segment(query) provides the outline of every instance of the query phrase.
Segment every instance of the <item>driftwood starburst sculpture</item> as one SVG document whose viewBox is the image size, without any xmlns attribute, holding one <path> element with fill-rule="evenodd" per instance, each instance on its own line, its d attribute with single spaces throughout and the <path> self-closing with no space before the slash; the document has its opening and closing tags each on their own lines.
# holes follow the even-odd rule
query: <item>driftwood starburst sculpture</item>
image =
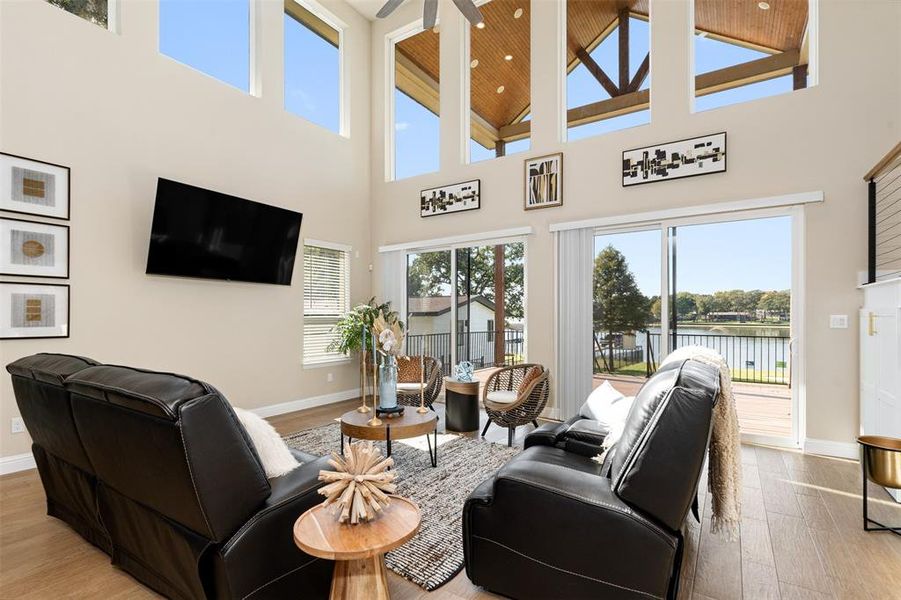
<svg viewBox="0 0 901 600">
<path fill-rule="evenodd" d="M 339 522 L 355 524 L 372 519 L 389 504 L 388 494 L 396 492 L 395 478 L 397 473 L 387 470 L 395 464 L 392 458 L 383 458 L 379 449 L 375 447 L 371 441 L 355 442 L 346 446 L 343 456 L 333 452 L 328 462 L 336 471 L 321 470 L 318 479 L 328 483 L 317 491 L 326 498 L 322 506 L 336 505 Z"/>
</svg>

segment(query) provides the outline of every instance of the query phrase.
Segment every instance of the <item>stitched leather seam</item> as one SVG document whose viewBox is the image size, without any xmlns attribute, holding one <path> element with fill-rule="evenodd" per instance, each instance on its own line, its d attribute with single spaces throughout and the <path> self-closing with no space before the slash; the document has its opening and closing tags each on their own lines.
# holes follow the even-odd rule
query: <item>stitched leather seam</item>
<svg viewBox="0 0 901 600">
<path fill-rule="evenodd" d="M 175 413 L 165 402 L 153 397 L 138 393 L 132 390 L 128 390 L 120 387 L 101 384 L 75 379 L 71 377 L 65 379 L 65 383 L 72 383 L 100 389 L 106 392 L 112 391 L 120 393 L 128 397 L 133 397 L 147 401 L 162 409 L 169 416 L 174 417 Z"/>
<path fill-rule="evenodd" d="M 290 496 L 278 503 L 264 509 L 256 514 L 241 527 L 223 547 L 222 551 L 227 554 L 232 547 L 239 542 L 241 538 L 247 530 L 270 513 L 294 501 L 302 498 L 318 490 L 318 487 L 311 490 L 309 489 L 297 495 Z"/>
<path fill-rule="evenodd" d="M 627 516 L 635 522 L 642 525 L 651 531 L 657 534 L 672 547 L 672 542 L 668 535 L 653 524 L 639 518 L 629 509 L 625 509 L 609 503 L 577 494 L 568 491 L 564 493 L 560 490 L 554 488 L 543 483 L 504 474 L 501 478 L 537 487 L 563 497 L 578 499 L 590 504 L 603 507 L 614 512 Z"/>
<path fill-rule="evenodd" d="M 607 581 L 572 571 L 553 565 L 522 553 L 501 543 L 491 539 L 480 536 L 474 535 L 472 537 L 494 544 L 536 563 L 549 568 L 571 575 L 579 577 L 622 590 L 628 591 L 648 597 L 662 600 L 664 597 Z"/>
<path fill-rule="evenodd" d="M 197 489 L 192 467 L 191 462 L 189 457 L 188 446 L 183 430 L 182 423 L 179 421 L 177 425 L 182 441 L 186 462 L 196 499 L 205 523 L 211 536 L 215 538 L 216 535 L 207 518 L 204 508 L 203 503 L 200 498 L 199 493 Z"/>
<path fill-rule="evenodd" d="M 298 567 L 294 568 L 271 580 L 263 584 L 252 591 L 248 594 L 242 597 L 242 600 L 249 598 L 264 588 L 277 581 L 301 569 L 305 568 L 314 562 L 321 560 L 318 558 L 312 558 L 311 560 Z"/>
</svg>

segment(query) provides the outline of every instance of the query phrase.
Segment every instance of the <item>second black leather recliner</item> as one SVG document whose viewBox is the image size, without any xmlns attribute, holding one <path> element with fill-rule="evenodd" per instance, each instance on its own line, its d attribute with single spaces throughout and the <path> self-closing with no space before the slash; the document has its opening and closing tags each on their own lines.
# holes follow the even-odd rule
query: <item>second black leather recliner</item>
<svg viewBox="0 0 901 600">
<path fill-rule="evenodd" d="M 684 542 L 680 530 L 696 494 L 712 428 L 712 413 L 719 391 L 718 369 L 695 361 L 687 361 L 663 366 L 643 387 L 634 400 L 621 437 L 599 465 L 583 447 L 577 452 L 566 450 L 566 440 L 558 436 L 570 427 L 546 428 L 527 438 L 528 447 L 477 488 L 465 503 L 463 519 L 465 567 L 472 582 L 493 592 L 520 599 L 573 599 L 590 598 L 623 599 L 676 598 Z"/>
</svg>

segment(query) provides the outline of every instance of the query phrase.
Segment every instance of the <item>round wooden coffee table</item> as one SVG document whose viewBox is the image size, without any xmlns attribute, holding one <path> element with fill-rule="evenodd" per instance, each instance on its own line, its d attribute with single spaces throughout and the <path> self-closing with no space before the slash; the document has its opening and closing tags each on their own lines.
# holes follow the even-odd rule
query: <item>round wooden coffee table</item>
<svg viewBox="0 0 901 600">
<path fill-rule="evenodd" d="M 387 600 L 389 596 L 384 558 L 385 553 L 400 546 L 412 538 L 420 527 L 421 515 L 418 506 L 408 499 L 392 495 L 389 505 L 372 521 L 354 525 L 338 523 L 337 516 L 326 507 L 318 505 L 308 510 L 299 517 L 293 526 L 293 534 L 296 545 L 308 555 L 335 561 L 330 596 L 331 600 L 361 598 Z"/>
<path fill-rule="evenodd" d="M 378 441 L 385 441 L 387 448 L 387 456 L 391 457 L 392 440 L 412 438 L 425 435 L 428 444 L 430 459 L 433 467 L 437 467 L 437 434 L 438 418 L 436 413 L 430 409 L 426 414 L 418 413 L 414 407 L 406 407 L 402 416 L 390 418 L 381 416 L 381 424 L 373 426 L 368 423 L 372 417 L 372 413 L 361 413 L 355 410 L 349 411 L 341 416 L 341 450 L 343 454 L 345 436 L 355 439 Z M 428 435 L 433 433 L 434 439 L 434 445 Z"/>
</svg>

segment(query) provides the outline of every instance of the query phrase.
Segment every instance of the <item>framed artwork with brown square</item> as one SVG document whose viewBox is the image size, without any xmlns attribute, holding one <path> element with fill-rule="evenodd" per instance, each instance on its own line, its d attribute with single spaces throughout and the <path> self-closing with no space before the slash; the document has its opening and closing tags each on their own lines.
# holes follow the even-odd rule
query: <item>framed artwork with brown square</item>
<svg viewBox="0 0 901 600">
<path fill-rule="evenodd" d="M 69 226 L 0 217 L 0 275 L 7 275 L 23 277 L 69 278 Z"/>
<path fill-rule="evenodd" d="M 69 322 L 70 314 L 70 285 L 54 284 L 37 284 L 10 282 L 0 282 L 0 339 L 68 338 L 70 334 Z"/>
<path fill-rule="evenodd" d="M 544 156 L 526 159 L 524 172 L 525 176 L 525 187 L 524 206 L 525 210 L 562 206 L 563 202 L 562 189 L 562 169 L 563 157 L 562 152 Z"/>
<path fill-rule="evenodd" d="M 68 220 L 70 209 L 70 169 L 65 166 L 48 163 L 6 153 L 0 153 L 0 210 L 5 211 Z"/>
</svg>

